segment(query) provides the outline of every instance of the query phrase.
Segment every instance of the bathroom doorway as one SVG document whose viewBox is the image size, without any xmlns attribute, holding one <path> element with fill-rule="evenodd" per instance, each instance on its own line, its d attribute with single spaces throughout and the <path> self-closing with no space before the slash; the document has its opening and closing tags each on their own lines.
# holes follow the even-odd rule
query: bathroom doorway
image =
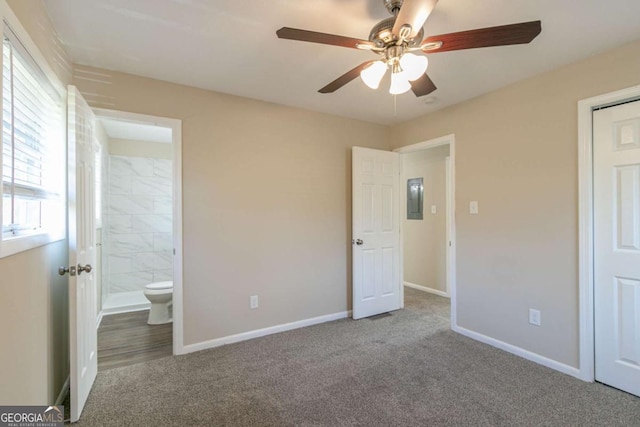
<svg viewBox="0 0 640 427">
<path fill-rule="evenodd" d="M 98 358 L 98 370 L 116 367 L 180 353 L 182 346 L 182 308 L 181 169 L 181 132 L 179 120 L 99 109 L 95 109 L 96 119 L 96 213 L 97 256 Z"/>
</svg>

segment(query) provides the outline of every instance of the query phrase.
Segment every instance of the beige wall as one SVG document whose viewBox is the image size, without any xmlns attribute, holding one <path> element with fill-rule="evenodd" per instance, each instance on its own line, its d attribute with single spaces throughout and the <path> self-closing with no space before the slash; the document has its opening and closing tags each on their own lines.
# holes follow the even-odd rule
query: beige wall
<svg viewBox="0 0 640 427">
<path fill-rule="evenodd" d="M 0 405 L 41 405 L 54 403 L 68 374 L 68 309 L 67 280 L 56 273 L 58 266 L 66 264 L 66 242 L 62 241 L 0 259 L 0 322 L 2 326 L 2 344 L 0 352 L 0 377 L 3 385 L 0 389 Z"/>
<path fill-rule="evenodd" d="M 60 40 L 48 16 L 42 0 L 7 0 L 8 4 L 18 18 L 40 50 L 52 70 L 65 85 L 69 84 L 71 80 L 72 64 L 64 49 Z"/>
<path fill-rule="evenodd" d="M 350 147 L 355 145 L 388 150 L 388 128 L 381 126 L 207 91 L 120 73 L 77 66 L 74 81 L 82 92 L 93 94 L 86 99 L 95 107 L 108 100 L 116 110 L 182 119 L 183 155 L 184 314 L 185 344 L 192 344 L 252 330 L 344 311 L 350 308 L 350 215 Z M 249 310 L 249 295 L 259 295 L 260 308 Z M 105 83 L 96 82 L 98 75 Z"/>
<path fill-rule="evenodd" d="M 458 322 L 460 326 L 539 354 L 574 367 L 578 366 L 578 214 L 577 147 L 577 102 L 582 99 L 640 84 L 640 45 L 639 41 L 564 67 L 392 128 L 394 148 L 449 134 L 455 133 L 456 145 L 457 309 Z M 529 326 L 527 310 L 531 307 L 542 311 L 542 327 Z M 479 200 L 479 215 L 470 215 L 468 209 L 470 200 Z"/>
<path fill-rule="evenodd" d="M 173 146 L 169 143 L 161 143 L 149 141 L 145 141 L 121 139 L 109 139 L 109 154 L 114 155 L 134 157 L 144 157 L 166 159 L 173 159 Z"/>
<path fill-rule="evenodd" d="M 404 281 L 410 283 L 446 293 L 446 158 L 449 154 L 449 145 L 425 150 L 402 154 L 402 172 L 403 204 L 401 210 L 403 218 L 403 241 Z M 406 186 L 407 180 L 413 178 L 424 178 L 424 197 L 423 220 L 407 219 L 406 210 Z M 431 213 L 432 205 L 436 205 L 436 214 Z"/>
<path fill-rule="evenodd" d="M 0 376 L 2 384 L 0 388 L 0 405 L 11 404 L 50 404 L 54 403 L 68 375 L 68 280 L 57 275 L 57 267 L 68 263 L 67 242 L 62 241 L 0 259 L 0 324 L 2 329 L 0 352 Z M 55 48 L 55 39 L 41 1 L 10 0 L 9 4 L 29 32 L 47 60 L 59 63 L 51 66 L 65 85 L 69 76 L 63 72 L 64 52 Z"/>
</svg>

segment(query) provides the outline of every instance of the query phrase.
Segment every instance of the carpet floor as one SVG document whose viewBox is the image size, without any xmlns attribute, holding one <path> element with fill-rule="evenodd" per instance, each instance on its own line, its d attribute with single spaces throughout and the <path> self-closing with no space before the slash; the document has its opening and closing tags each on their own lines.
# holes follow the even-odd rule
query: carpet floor
<svg viewBox="0 0 640 427">
<path fill-rule="evenodd" d="M 176 357 L 170 357 L 100 372 L 78 426 L 532 426 L 640 426 L 640 398 L 596 383 L 586 383 L 449 331 L 449 300 L 410 289 L 406 289 L 405 309 L 372 319 L 357 320 L 345 319 Z"/>
</svg>

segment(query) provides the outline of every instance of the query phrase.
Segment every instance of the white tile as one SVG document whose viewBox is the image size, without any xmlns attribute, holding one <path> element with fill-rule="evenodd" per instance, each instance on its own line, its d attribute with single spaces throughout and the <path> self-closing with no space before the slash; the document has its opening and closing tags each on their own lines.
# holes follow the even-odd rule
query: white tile
<svg viewBox="0 0 640 427">
<path fill-rule="evenodd" d="M 144 290 L 146 285 L 153 282 L 153 273 L 149 271 L 137 271 L 135 272 L 120 274 L 111 274 L 109 280 L 109 287 L 110 293 L 127 292 L 139 290 Z"/>
<path fill-rule="evenodd" d="M 132 230 L 132 219 L 131 215 L 106 215 L 103 220 L 103 223 L 106 223 L 107 234 L 117 234 L 130 233 Z"/>
<path fill-rule="evenodd" d="M 172 230 L 172 161 L 163 159 L 138 158 L 118 156 L 109 156 L 109 184 L 105 189 L 107 194 L 105 198 L 105 235 L 104 280 L 105 288 L 110 294 L 143 290 L 148 283 L 173 279 Z"/>
<path fill-rule="evenodd" d="M 109 203 L 108 214 L 137 214 L 154 213 L 154 198 L 150 195 L 145 196 L 143 195 L 136 196 L 116 195 L 109 195 Z"/>
<path fill-rule="evenodd" d="M 145 176 L 150 177 L 154 176 L 154 158 L 144 158 L 134 157 L 130 159 L 133 171 L 132 175 L 141 176 Z"/>
<path fill-rule="evenodd" d="M 135 195 L 148 195 L 171 196 L 172 192 L 171 186 L 171 182 L 161 177 L 136 177 L 131 177 L 131 192 Z"/>
<path fill-rule="evenodd" d="M 173 223 L 172 220 L 172 216 L 170 215 L 136 215 L 132 216 L 131 226 L 134 231 L 141 232 L 172 232 Z"/>
<path fill-rule="evenodd" d="M 166 186 L 172 187 L 173 183 L 172 177 L 168 177 L 158 176 L 157 178 L 161 180 L 164 184 Z"/>
<path fill-rule="evenodd" d="M 172 201 L 172 196 L 154 196 L 154 203 L 153 214 L 171 214 L 173 206 Z"/>
<path fill-rule="evenodd" d="M 138 253 L 132 254 L 133 262 L 134 267 L 138 270 L 143 271 L 154 271 L 155 260 L 156 256 L 154 252 L 142 252 Z"/>
<path fill-rule="evenodd" d="M 132 260 L 132 256 L 128 255 L 108 255 L 108 269 L 111 274 L 128 273 L 134 271 Z"/>
<path fill-rule="evenodd" d="M 132 186 L 132 177 L 130 176 L 111 175 L 108 179 L 108 194 L 126 195 L 131 194 Z"/>
<path fill-rule="evenodd" d="M 122 176 L 154 176 L 154 159 L 150 158 L 127 157 L 123 156 L 117 156 L 111 155 L 109 158 L 109 172 L 111 176 L 115 175 Z"/>
<path fill-rule="evenodd" d="M 173 265 L 173 260 L 172 251 L 160 251 L 154 253 L 154 262 L 153 267 L 154 271 L 163 270 L 171 270 Z"/>
<path fill-rule="evenodd" d="M 129 159 L 125 157 L 120 156 L 116 156 L 110 155 L 108 159 L 108 176 L 130 176 L 132 169 Z"/>
<path fill-rule="evenodd" d="M 161 251 L 171 251 L 173 248 L 172 233 L 154 233 L 154 251 L 158 252 Z"/>
<path fill-rule="evenodd" d="M 154 159 L 154 175 L 160 177 L 172 179 L 172 161 L 167 159 Z"/>
<path fill-rule="evenodd" d="M 173 272 L 170 268 L 166 270 L 157 270 L 153 272 L 153 282 L 172 281 L 173 279 Z"/>
<path fill-rule="evenodd" d="M 152 252 L 154 249 L 154 235 L 151 233 L 141 233 L 139 234 L 129 234 L 113 235 L 109 240 L 108 245 L 109 255 L 127 254 L 145 252 Z"/>
</svg>

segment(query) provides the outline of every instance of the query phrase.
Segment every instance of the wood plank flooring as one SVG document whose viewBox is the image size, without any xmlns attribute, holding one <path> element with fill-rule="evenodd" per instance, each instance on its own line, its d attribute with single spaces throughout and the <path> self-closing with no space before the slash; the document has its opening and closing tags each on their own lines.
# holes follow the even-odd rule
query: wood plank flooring
<svg viewBox="0 0 640 427">
<path fill-rule="evenodd" d="M 104 316 L 98 331 L 98 371 L 139 363 L 172 355 L 172 323 L 157 325 L 148 325 L 147 322 L 149 310 Z"/>
</svg>

